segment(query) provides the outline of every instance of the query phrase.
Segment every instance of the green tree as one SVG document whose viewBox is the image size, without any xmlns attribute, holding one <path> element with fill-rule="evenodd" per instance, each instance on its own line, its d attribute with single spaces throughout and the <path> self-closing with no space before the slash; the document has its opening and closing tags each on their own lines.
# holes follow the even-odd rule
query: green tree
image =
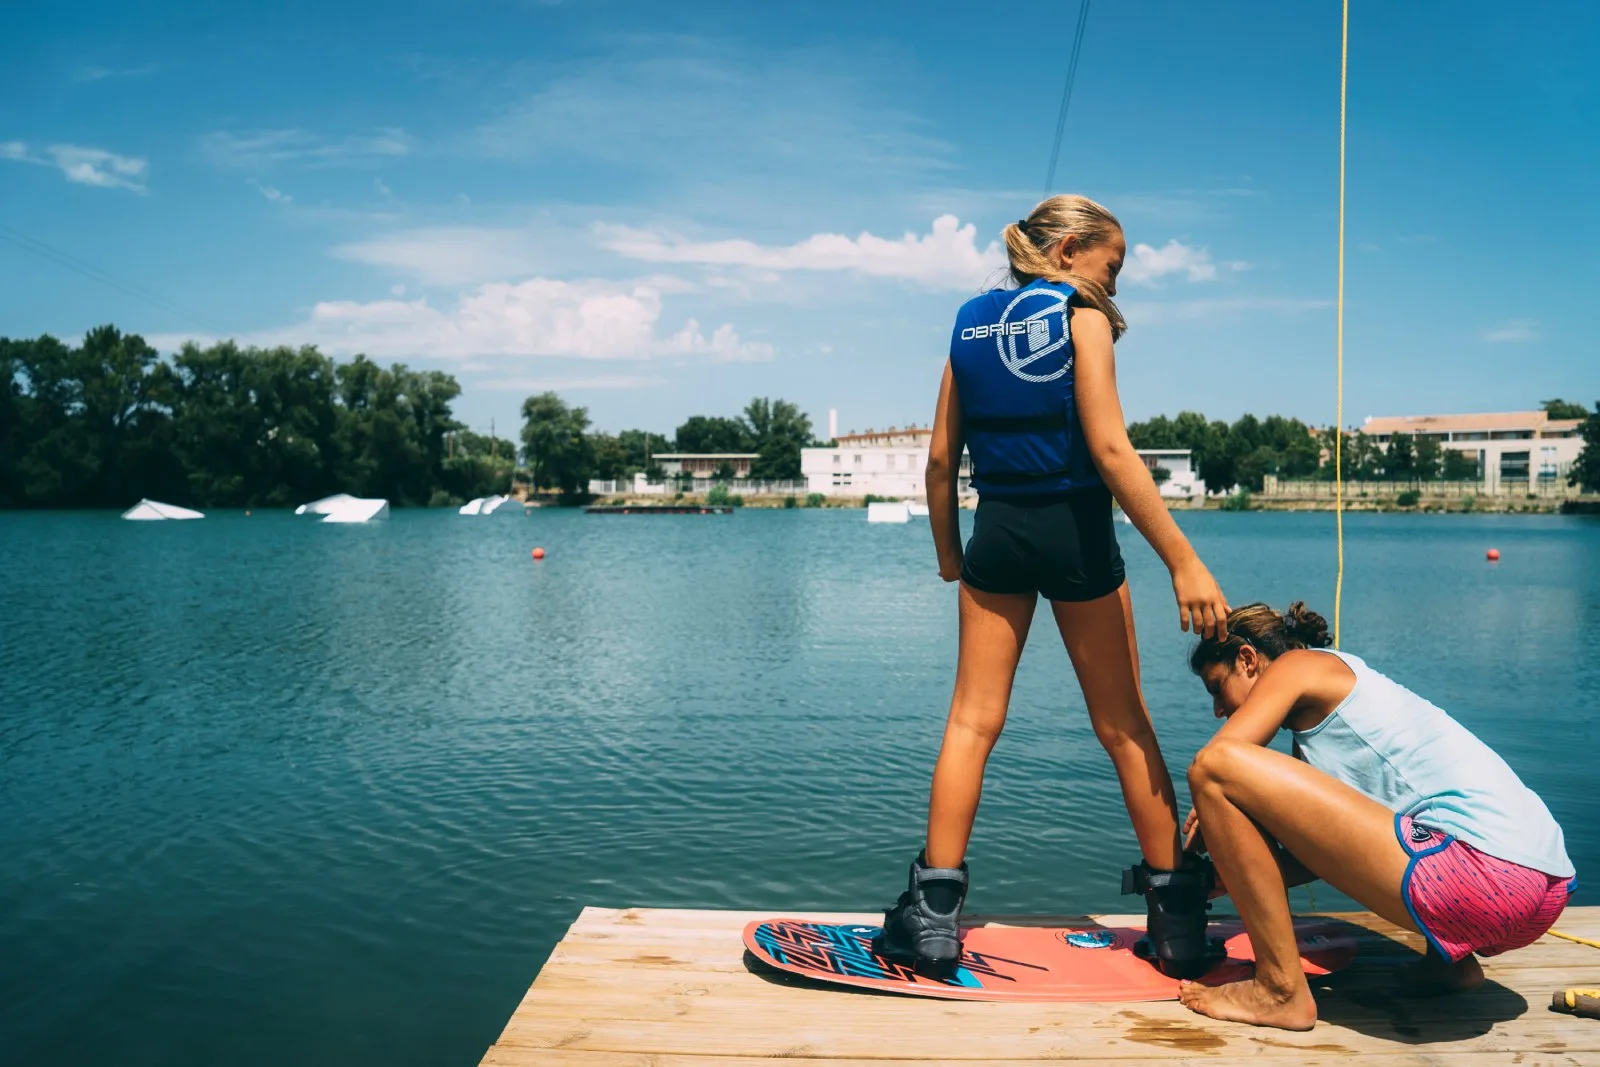
<svg viewBox="0 0 1600 1067">
<path fill-rule="evenodd" d="M 1383 461 L 1383 471 L 1386 478 L 1391 481 L 1413 481 L 1416 474 L 1416 454 L 1412 435 L 1396 433 L 1391 436 Z"/>
<path fill-rule="evenodd" d="M 524 453 L 535 489 L 555 488 L 568 495 L 576 494 L 592 476 L 595 465 L 594 448 L 587 435 L 589 420 L 586 407 L 570 407 L 553 391 L 526 398 L 522 407 Z"/>
<path fill-rule="evenodd" d="M 1586 492 L 1600 492 L 1600 402 L 1597 402 L 1593 413 L 1588 414 L 1582 428 L 1583 446 L 1569 474 L 1569 485 L 1578 485 Z"/>
<path fill-rule="evenodd" d="M 1540 402 L 1541 406 L 1549 418 L 1558 420 L 1573 419 L 1586 419 L 1590 415 L 1583 405 L 1557 398 Z"/>
<path fill-rule="evenodd" d="M 442 489 L 453 499 L 464 500 L 509 493 L 515 474 L 517 445 L 510 439 L 477 434 L 469 430 L 458 430 L 447 434 L 445 458 L 441 474 Z"/>
<path fill-rule="evenodd" d="M 1417 480 L 1425 482 L 1436 480 L 1440 475 L 1442 460 L 1442 450 L 1437 438 L 1430 436 L 1418 436 L 1415 441 L 1414 471 Z"/>
<path fill-rule="evenodd" d="M 1261 445 L 1234 461 L 1234 472 L 1237 483 L 1242 489 L 1252 492 L 1260 492 L 1264 487 L 1264 479 L 1266 475 L 1276 473 L 1278 455 L 1270 446 Z"/>
<path fill-rule="evenodd" d="M 739 419 L 695 415 L 678 427 L 675 436 L 676 450 L 685 453 L 747 453 L 755 451 L 755 441 L 748 427 Z"/>
<path fill-rule="evenodd" d="M 168 362 L 140 338 L 108 326 L 89 331 L 76 347 L 47 336 L 29 340 L 0 339 L 0 371 L 7 385 L 0 398 L 0 506 L 126 506 L 141 495 L 201 506 L 282 505 L 342 490 L 386 497 L 398 504 L 425 502 L 438 493 L 445 475 L 445 439 L 458 427 L 449 410 L 460 386 L 441 372 L 414 372 L 399 364 L 385 369 L 362 356 L 341 366 L 309 347 L 243 348 L 229 341 L 203 347 L 188 343 Z"/>
<path fill-rule="evenodd" d="M 1386 454 L 1372 438 L 1361 431 L 1357 431 L 1350 439 L 1349 455 L 1351 460 L 1346 469 L 1346 480 L 1368 481 L 1377 479 L 1381 473 Z"/>
<path fill-rule="evenodd" d="M 1230 444 L 1230 426 L 1220 421 L 1208 421 L 1201 413 L 1181 412 L 1174 420 L 1161 416 L 1128 426 L 1130 440 L 1137 449 L 1189 449 L 1197 472 L 1210 492 L 1224 491 L 1235 484 L 1234 457 Z M 1257 432 L 1247 426 L 1247 433 Z"/>
<path fill-rule="evenodd" d="M 800 411 L 797 405 L 787 401 L 755 397 L 746 407 L 743 414 L 744 423 L 759 455 L 751 467 L 751 477 L 759 479 L 798 479 L 801 474 L 801 450 L 810 444 L 813 436 L 810 419 Z"/>
<path fill-rule="evenodd" d="M 1453 448 L 1445 448 L 1443 452 L 1442 478 L 1447 481 L 1476 481 L 1480 479 L 1478 460 L 1475 453 Z"/>
</svg>

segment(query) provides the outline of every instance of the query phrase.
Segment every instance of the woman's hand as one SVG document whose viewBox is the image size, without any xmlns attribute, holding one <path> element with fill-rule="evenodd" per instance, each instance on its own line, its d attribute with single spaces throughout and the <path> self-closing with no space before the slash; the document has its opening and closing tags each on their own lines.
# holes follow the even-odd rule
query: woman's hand
<svg viewBox="0 0 1600 1067">
<path fill-rule="evenodd" d="M 1226 621 L 1229 609 L 1225 596 L 1209 571 L 1197 557 L 1193 557 L 1190 561 L 1172 570 L 1172 583 L 1179 610 L 1181 629 L 1206 637 L 1214 637 L 1220 641 L 1227 638 Z"/>
<path fill-rule="evenodd" d="M 957 552 L 948 554 L 941 553 L 939 561 L 939 576 L 946 583 L 959 581 L 963 564 L 963 554 L 958 550 Z"/>
<path fill-rule="evenodd" d="M 1182 834 L 1184 841 L 1183 847 L 1186 852 L 1202 852 L 1206 851 L 1204 840 L 1200 829 L 1199 822 L 1198 810 L 1192 807 L 1183 824 Z"/>
</svg>

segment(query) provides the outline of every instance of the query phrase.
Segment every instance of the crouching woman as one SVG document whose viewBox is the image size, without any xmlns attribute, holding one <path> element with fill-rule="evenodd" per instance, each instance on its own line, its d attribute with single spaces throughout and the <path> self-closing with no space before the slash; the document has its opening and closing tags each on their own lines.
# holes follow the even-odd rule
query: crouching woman
<svg viewBox="0 0 1600 1067">
<path fill-rule="evenodd" d="M 1490 956 L 1527 945 L 1551 928 L 1577 885 L 1561 829 L 1543 802 L 1494 751 L 1446 712 L 1345 652 L 1331 650 L 1326 621 L 1297 602 L 1284 615 L 1261 603 L 1231 611 L 1224 639 L 1204 638 L 1190 658 L 1225 723 L 1196 757 L 1188 773 L 1194 802 L 1188 847 L 1208 850 L 1252 940 L 1258 962 L 1254 979 L 1215 987 L 1186 981 L 1179 994 L 1186 1007 L 1215 1018 L 1304 1031 L 1316 1022 L 1316 1005 L 1301 967 L 1285 886 L 1322 879 L 1389 921 L 1422 934 L 1429 948 L 1421 966 L 1428 978 L 1454 988 L 1471 988 L 1483 980 L 1474 955 Z M 1265 747 L 1280 729 L 1292 730 L 1295 758 Z"/>
</svg>

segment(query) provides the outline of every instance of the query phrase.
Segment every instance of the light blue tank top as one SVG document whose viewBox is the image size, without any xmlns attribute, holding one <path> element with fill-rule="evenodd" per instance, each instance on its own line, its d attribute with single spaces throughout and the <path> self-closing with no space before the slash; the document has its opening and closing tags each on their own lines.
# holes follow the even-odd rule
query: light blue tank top
<svg viewBox="0 0 1600 1067">
<path fill-rule="evenodd" d="M 1330 649 L 1318 649 L 1341 658 L 1356 675 L 1355 686 L 1341 704 L 1317 727 L 1292 733 L 1304 761 L 1423 826 L 1452 835 L 1485 854 L 1561 878 L 1576 874 L 1565 849 L 1563 832 L 1544 803 L 1495 752 L 1443 710 L 1366 665 L 1359 657 Z"/>
</svg>

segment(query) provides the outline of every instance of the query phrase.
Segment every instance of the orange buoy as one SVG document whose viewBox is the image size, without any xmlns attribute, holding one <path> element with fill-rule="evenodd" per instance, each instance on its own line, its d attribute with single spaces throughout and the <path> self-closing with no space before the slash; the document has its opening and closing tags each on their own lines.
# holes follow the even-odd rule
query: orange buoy
<svg viewBox="0 0 1600 1067">
<path fill-rule="evenodd" d="M 534 560 L 542 560 L 545 556 L 545 550 L 541 547 L 536 547 L 532 549 L 531 555 Z"/>
<path fill-rule="evenodd" d="M 1487 561 L 1498 561 L 1500 558 L 1500 553 L 1498 549 L 1494 548 L 1489 548 L 1486 554 Z"/>
</svg>

